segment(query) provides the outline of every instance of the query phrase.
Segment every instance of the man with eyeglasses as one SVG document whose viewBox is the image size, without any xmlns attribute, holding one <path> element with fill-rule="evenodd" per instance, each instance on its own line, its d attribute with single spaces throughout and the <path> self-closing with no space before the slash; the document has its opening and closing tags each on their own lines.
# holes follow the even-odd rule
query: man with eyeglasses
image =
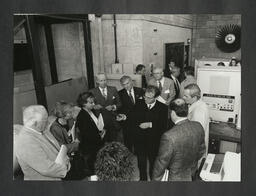
<svg viewBox="0 0 256 196">
<path fill-rule="evenodd" d="M 136 103 L 135 108 L 132 115 L 132 121 L 135 127 L 135 152 L 138 158 L 138 165 L 140 173 L 140 180 L 146 181 L 148 180 L 147 165 L 147 160 L 149 163 L 149 175 L 151 180 L 152 175 L 153 165 L 158 152 L 161 135 L 166 131 L 167 127 L 167 116 L 168 110 L 166 105 L 156 100 L 159 95 L 159 91 L 157 87 L 149 85 L 145 90 L 144 99 L 140 100 Z"/>
<path fill-rule="evenodd" d="M 163 103 L 164 103 L 167 105 L 174 99 L 176 94 L 175 95 L 175 90 L 174 81 L 164 76 L 163 68 L 159 67 L 155 67 L 153 70 L 153 77 L 148 81 L 149 85 L 152 85 L 158 87 L 160 91 L 160 95 L 157 99 Z"/>
</svg>

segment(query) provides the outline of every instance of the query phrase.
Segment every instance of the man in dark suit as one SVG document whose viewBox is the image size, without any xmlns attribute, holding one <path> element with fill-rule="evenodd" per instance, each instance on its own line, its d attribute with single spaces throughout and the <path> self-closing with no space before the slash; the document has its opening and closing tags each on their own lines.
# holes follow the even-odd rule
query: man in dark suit
<svg viewBox="0 0 256 196">
<path fill-rule="evenodd" d="M 106 140 L 109 141 L 119 141 L 118 135 L 120 131 L 121 128 L 119 124 L 116 120 L 117 111 L 121 106 L 121 102 L 116 88 L 111 86 L 107 86 L 106 74 L 98 74 L 96 77 L 96 82 L 98 86 L 96 88 L 90 89 L 90 92 L 94 95 L 95 99 L 95 104 L 94 109 L 97 111 L 102 113 L 104 120 L 109 131 L 106 134 Z"/>
<path fill-rule="evenodd" d="M 122 105 L 119 111 L 120 113 L 125 115 L 126 116 L 126 120 L 124 120 L 121 124 L 123 129 L 124 143 L 127 148 L 132 152 L 133 152 L 133 148 L 134 132 L 133 122 L 131 120 L 131 113 L 134 109 L 135 105 L 139 100 L 139 99 L 143 99 L 144 92 L 142 88 L 135 87 L 134 88 L 132 79 L 128 76 L 123 76 L 120 80 L 120 82 L 123 87 L 123 89 L 118 92 Z"/>
<path fill-rule="evenodd" d="M 162 133 L 166 131 L 167 125 L 167 116 L 168 110 L 166 105 L 156 100 L 160 93 L 157 87 L 149 85 L 146 89 L 144 97 L 144 100 L 139 100 L 136 104 L 135 109 L 132 115 L 133 119 L 132 123 L 133 122 L 135 126 L 135 152 L 138 158 L 138 165 L 140 173 L 140 180 L 147 180 L 147 159 L 149 162 L 149 174 L 151 178 L 152 175 L 153 164 L 155 160 L 158 151 L 160 140 Z"/>
<path fill-rule="evenodd" d="M 180 67 L 176 65 L 174 61 L 170 61 L 169 65 L 168 65 L 169 67 L 168 68 L 164 70 L 164 76 L 170 78 L 172 81 L 173 79 L 175 90 L 175 99 L 179 98 L 180 96 L 180 85 L 181 69 Z"/>
<path fill-rule="evenodd" d="M 161 181 L 166 169 L 169 170 L 169 174 L 168 181 L 191 181 L 197 166 L 198 160 L 202 157 L 205 152 L 204 130 L 200 123 L 187 120 L 188 111 L 188 107 L 183 99 L 177 99 L 170 103 L 171 115 L 172 120 L 176 125 L 171 129 L 163 134 L 161 139 L 159 151 L 154 165 L 153 174 L 153 180 Z"/>
</svg>

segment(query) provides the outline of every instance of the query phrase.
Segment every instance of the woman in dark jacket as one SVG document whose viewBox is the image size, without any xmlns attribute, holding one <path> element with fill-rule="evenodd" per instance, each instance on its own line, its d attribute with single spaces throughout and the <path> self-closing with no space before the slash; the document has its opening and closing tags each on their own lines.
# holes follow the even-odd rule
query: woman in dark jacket
<svg viewBox="0 0 256 196">
<path fill-rule="evenodd" d="M 104 124 L 103 119 L 100 113 L 100 115 L 95 114 L 94 109 L 94 97 L 92 93 L 90 92 L 85 92 L 80 94 L 77 101 L 78 105 L 81 109 L 77 117 L 76 126 L 78 128 L 79 132 L 79 139 L 80 141 L 79 150 L 83 156 L 84 156 L 86 165 L 85 166 L 85 170 L 87 171 L 88 175 L 90 175 L 94 174 L 94 164 L 98 150 L 103 146 L 104 142 L 104 137 L 106 132 L 104 128 L 103 130 Z"/>
</svg>

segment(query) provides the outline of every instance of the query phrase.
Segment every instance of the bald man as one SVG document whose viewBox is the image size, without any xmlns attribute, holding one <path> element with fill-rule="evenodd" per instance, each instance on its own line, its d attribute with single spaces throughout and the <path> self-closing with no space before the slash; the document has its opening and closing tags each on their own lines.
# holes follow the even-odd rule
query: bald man
<svg viewBox="0 0 256 196">
<path fill-rule="evenodd" d="M 43 106 L 39 105 L 31 105 L 24 109 L 23 114 L 23 120 L 24 126 L 20 132 L 19 136 L 16 138 L 15 149 L 18 162 L 19 163 L 24 174 L 24 180 L 60 180 L 65 177 L 69 169 L 70 163 L 67 157 L 65 164 L 59 164 L 54 162 L 58 154 L 60 147 L 53 142 L 52 142 L 50 138 L 46 136 L 45 131 L 47 120 L 48 115 L 46 110 Z"/>
<path fill-rule="evenodd" d="M 96 75 L 96 81 L 97 87 L 89 90 L 94 95 L 95 99 L 95 105 L 94 109 L 98 112 L 101 112 L 103 116 L 105 124 L 108 129 L 106 135 L 106 139 L 109 141 L 118 141 L 120 140 L 119 135 L 118 135 L 121 128 L 120 125 L 116 121 L 117 111 L 121 106 L 121 102 L 116 87 L 108 86 L 107 85 L 107 79 L 105 74 L 103 73 L 99 73 L 101 74 Z"/>
<path fill-rule="evenodd" d="M 149 80 L 148 84 L 151 85 L 158 87 L 161 93 L 158 99 L 160 101 L 166 104 L 167 105 L 174 99 L 176 94 L 175 95 L 175 90 L 174 81 L 166 77 L 164 77 L 164 73 L 162 68 L 160 67 L 155 67 L 153 70 L 153 77 Z"/>
</svg>

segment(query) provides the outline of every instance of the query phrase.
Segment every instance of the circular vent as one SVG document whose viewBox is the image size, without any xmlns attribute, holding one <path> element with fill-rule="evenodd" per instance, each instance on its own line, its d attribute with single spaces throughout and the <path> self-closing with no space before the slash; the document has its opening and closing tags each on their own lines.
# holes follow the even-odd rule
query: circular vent
<svg viewBox="0 0 256 196">
<path fill-rule="evenodd" d="M 239 48 L 240 50 L 241 29 L 239 25 L 229 24 L 231 25 L 226 25 L 220 28 L 217 32 L 215 41 L 217 46 L 221 51 L 229 53 L 237 51 Z"/>
</svg>

